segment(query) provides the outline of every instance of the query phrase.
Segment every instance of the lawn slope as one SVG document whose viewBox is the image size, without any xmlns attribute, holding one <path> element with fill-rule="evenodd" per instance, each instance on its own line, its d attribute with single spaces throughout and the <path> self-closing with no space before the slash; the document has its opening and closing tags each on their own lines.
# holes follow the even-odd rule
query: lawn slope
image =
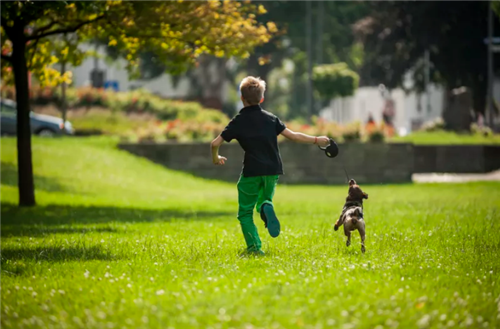
<svg viewBox="0 0 500 329">
<path fill-rule="evenodd" d="M 364 206 L 367 228 L 367 254 L 360 254 L 358 234 L 354 233 L 353 245 L 347 249 L 342 233 L 333 231 L 333 223 L 340 212 L 346 191 L 346 186 L 279 186 L 274 200 L 284 230 L 277 239 L 270 239 L 259 217 L 255 217 L 267 256 L 259 258 L 242 257 L 243 241 L 237 219 L 237 196 L 234 184 L 206 180 L 171 170 L 116 149 L 112 139 L 34 139 L 33 150 L 37 208 L 17 209 L 17 183 L 15 139 L 1 139 L 2 256 L 1 319 L 2 328 L 354 328 L 451 328 L 459 327 L 490 328 L 500 327 L 498 308 L 500 292 L 499 231 L 500 183 L 434 184 L 362 187 L 370 195 Z"/>
</svg>

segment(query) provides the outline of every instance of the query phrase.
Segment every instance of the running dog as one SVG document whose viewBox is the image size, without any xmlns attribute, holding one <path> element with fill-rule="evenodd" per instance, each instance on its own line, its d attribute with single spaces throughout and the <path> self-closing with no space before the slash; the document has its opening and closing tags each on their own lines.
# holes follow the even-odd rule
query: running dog
<svg viewBox="0 0 500 329">
<path fill-rule="evenodd" d="M 368 194 L 364 193 L 354 179 L 350 179 L 349 186 L 348 195 L 341 214 L 334 227 L 335 232 L 340 226 L 344 225 L 344 232 L 347 237 L 346 246 L 350 246 L 351 242 L 351 231 L 358 230 L 361 238 L 361 251 L 365 253 L 365 247 L 364 243 L 365 237 L 365 223 L 363 217 L 363 199 L 368 199 Z"/>
</svg>

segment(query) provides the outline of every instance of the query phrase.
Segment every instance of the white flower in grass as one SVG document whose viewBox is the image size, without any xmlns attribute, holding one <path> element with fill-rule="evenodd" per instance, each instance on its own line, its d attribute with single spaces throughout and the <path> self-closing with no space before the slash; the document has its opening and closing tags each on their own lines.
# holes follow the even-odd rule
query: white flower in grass
<svg viewBox="0 0 500 329">
<path fill-rule="evenodd" d="M 429 326 L 431 318 L 430 315 L 426 314 L 417 322 L 417 325 L 421 328 L 425 328 Z"/>
<path fill-rule="evenodd" d="M 165 294 L 165 292 L 162 288 L 160 291 L 159 289 L 156 293 L 156 295 L 161 295 Z"/>
</svg>

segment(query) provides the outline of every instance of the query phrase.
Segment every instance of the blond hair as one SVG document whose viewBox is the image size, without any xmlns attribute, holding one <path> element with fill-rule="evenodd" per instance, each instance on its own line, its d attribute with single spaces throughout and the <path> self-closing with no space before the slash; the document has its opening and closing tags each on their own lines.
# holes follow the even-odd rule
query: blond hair
<svg viewBox="0 0 500 329">
<path fill-rule="evenodd" d="M 258 77 L 248 76 L 241 81 L 240 87 L 240 91 L 242 96 L 246 102 L 250 105 L 255 105 L 260 104 L 261 100 L 263 99 L 266 88 L 266 82 Z"/>
</svg>

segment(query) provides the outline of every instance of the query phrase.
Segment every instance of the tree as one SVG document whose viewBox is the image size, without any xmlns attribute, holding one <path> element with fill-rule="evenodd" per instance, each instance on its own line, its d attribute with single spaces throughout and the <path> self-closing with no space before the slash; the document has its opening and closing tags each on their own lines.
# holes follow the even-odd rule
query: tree
<svg viewBox="0 0 500 329">
<path fill-rule="evenodd" d="M 340 97 L 345 97 L 353 95 L 359 84 L 359 77 L 357 73 L 349 69 L 346 63 L 341 62 L 336 64 L 320 65 L 313 68 L 313 80 L 315 89 L 321 97 L 330 99 Z"/>
<path fill-rule="evenodd" d="M 364 46 L 365 58 L 361 73 L 361 85 L 377 85 L 382 82 L 389 88 L 404 87 L 403 80 L 406 73 L 410 72 L 415 82 L 413 89 L 420 93 L 424 87 L 424 77 L 422 73 L 423 57 L 426 50 L 430 51 L 430 61 L 432 62 L 431 81 L 441 84 L 450 89 L 466 85 L 472 90 L 474 101 L 474 109 L 479 112 L 484 112 L 487 80 L 487 48 L 483 41 L 487 34 L 487 22 L 488 2 L 474 1 L 463 2 L 394 2 L 371 2 L 371 13 L 366 17 L 355 24 L 354 31 Z"/>
<path fill-rule="evenodd" d="M 20 206 L 33 206 L 35 202 L 31 153 L 30 113 L 28 82 L 28 70 L 34 73 L 44 83 L 62 77 L 49 66 L 57 62 L 57 58 L 46 49 L 50 43 L 47 37 L 77 32 L 81 41 L 96 37 L 105 40 L 128 60 L 128 68 L 133 73 L 138 74 L 139 55 L 141 51 L 149 51 L 156 54 L 159 61 L 163 63 L 171 73 L 179 73 L 185 71 L 201 54 L 210 54 L 220 57 L 248 57 L 253 48 L 269 41 L 271 35 L 265 25 L 256 21 L 257 7 L 247 2 L 225 1 L 185 2 L 181 1 L 153 2 L 142 1 L 138 2 L 104 1 L 87 2 L 69 1 L 16 1 L 1 3 L 2 63 L 2 70 L 12 67 L 16 90 L 17 112 L 17 134 L 19 202 Z"/>
<path fill-rule="evenodd" d="M 313 62 L 317 64 L 324 64 L 346 62 L 350 68 L 356 70 L 361 66 L 363 58 L 363 48 L 356 42 L 351 25 L 369 13 L 369 3 L 354 1 L 325 1 L 312 3 L 313 23 L 312 35 L 306 35 L 306 9 L 304 1 L 259 1 L 257 3 L 262 4 L 267 12 L 260 17 L 261 21 L 269 20 L 275 23 L 278 32 L 270 42 L 256 48 L 254 53 L 250 56 L 244 69 L 250 74 L 260 76 L 266 80 L 273 70 L 282 71 L 283 59 L 292 59 L 294 66 L 292 74 L 282 77 L 289 80 L 291 90 L 287 101 L 289 110 L 288 117 L 302 117 L 310 115 L 310 110 L 306 105 L 307 64 L 306 45 L 306 40 L 312 37 L 314 48 Z M 284 100 L 280 90 L 274 90 L 274 86 L 270 85 L 266 94 L 266 105 L 273 109 L 282 106 Z"/>
</svg>

